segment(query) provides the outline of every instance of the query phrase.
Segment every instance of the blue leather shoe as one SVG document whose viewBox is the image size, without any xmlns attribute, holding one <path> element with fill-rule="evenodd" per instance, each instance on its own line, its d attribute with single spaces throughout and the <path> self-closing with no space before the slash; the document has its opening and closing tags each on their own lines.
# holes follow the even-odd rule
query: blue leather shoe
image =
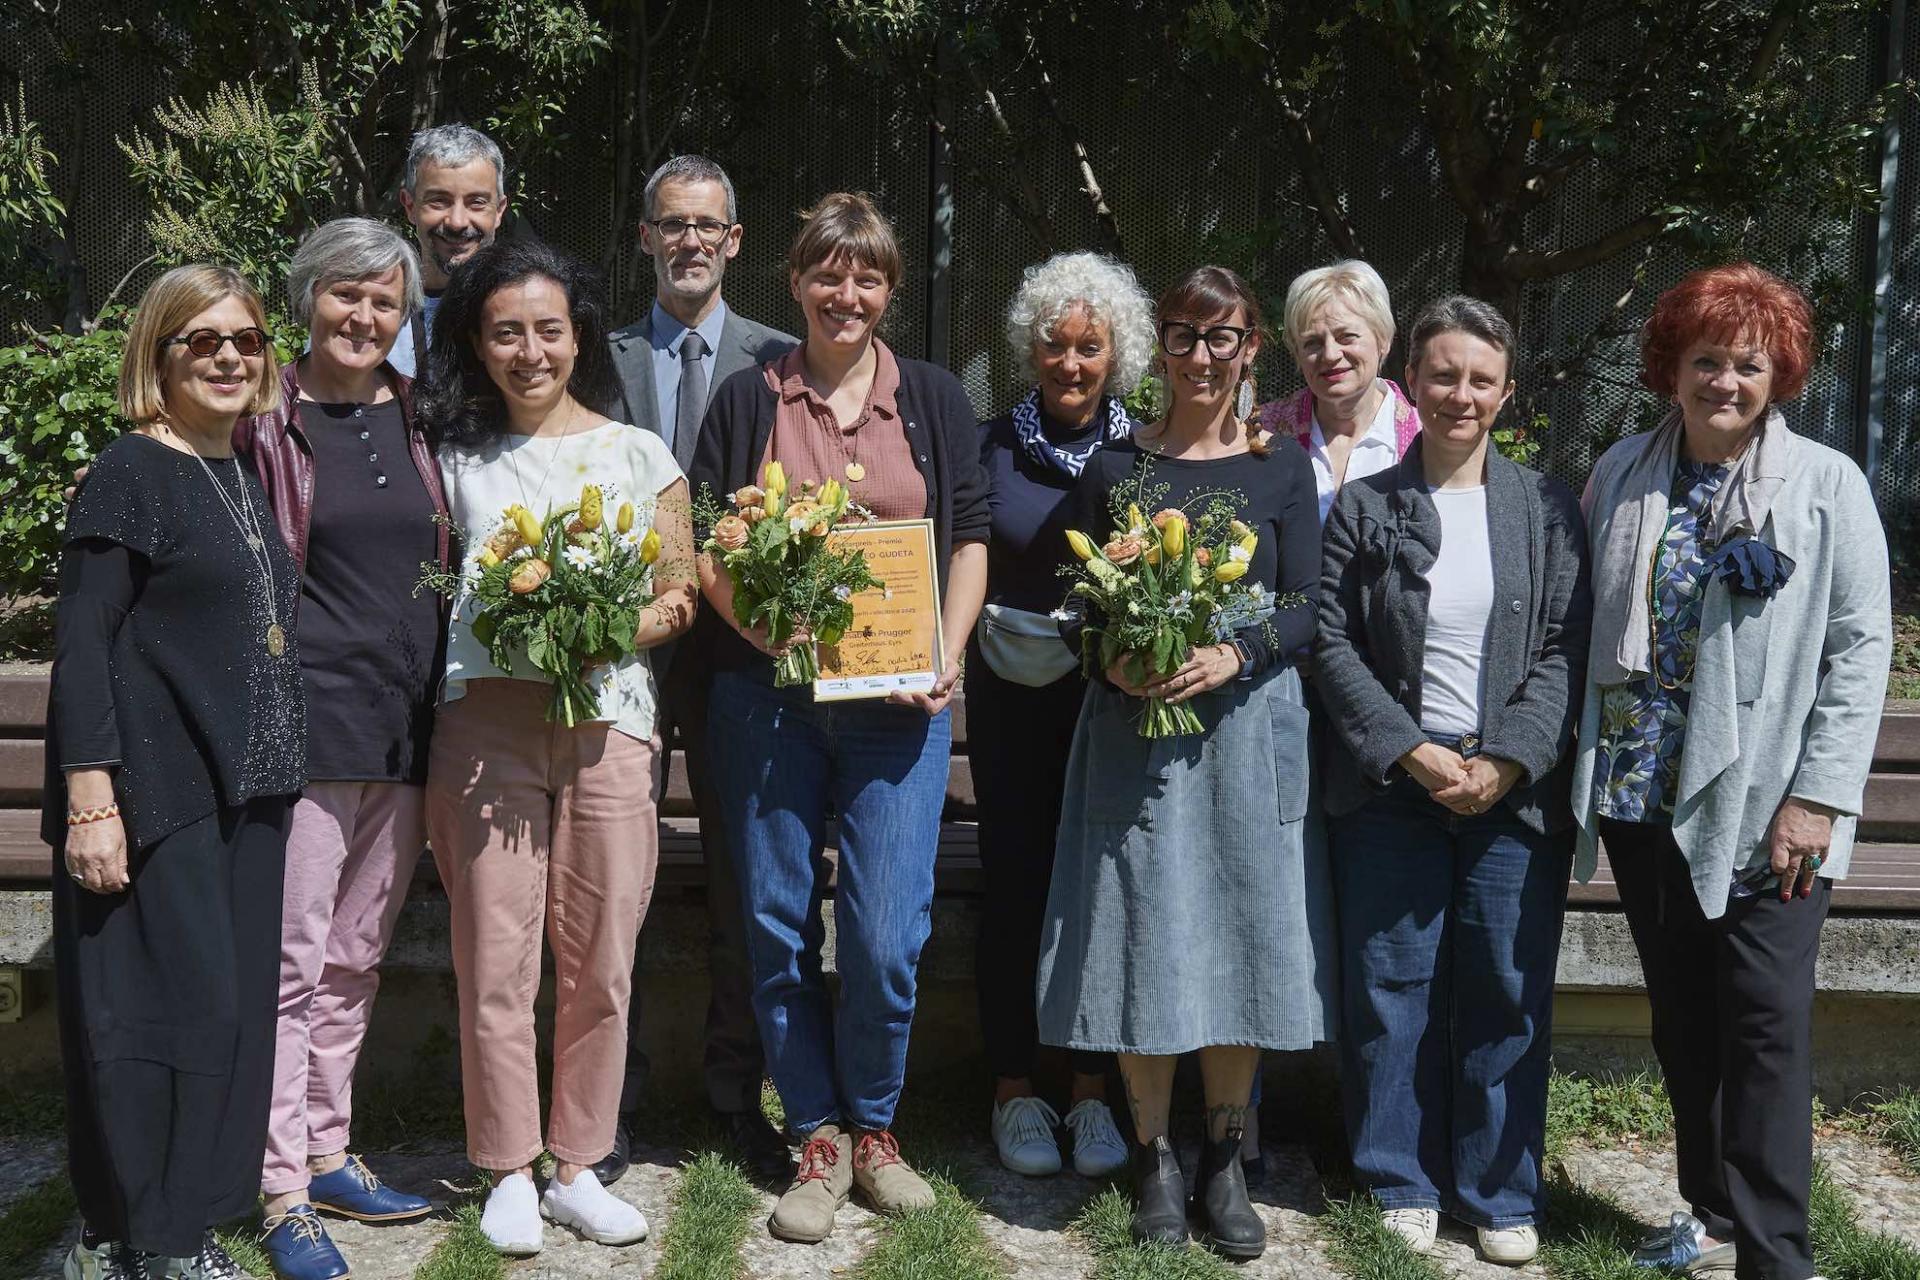
<svg viewBox="0 0 1920 1280">
<path fill-rule="evenodd" d="M 349 1155 L 343 1168 L 312 1177 L 307 1190 L 314 1207 L 324 1212 L 367 1222 L 393 1222 L 413 1220 L 427 1216 L 433 1208 L 426 1198 L 397 1191 L 381 1182 L 357 1155 Z"/>
<path fill-rule="evenodd" d="M 1667 1228 L 1649 1237 L 1634 1250 L 1632 1260 L 1636 1266 L 1698 1276 L 1732 1272 L 1735 1261 L 1735 1247 L 1731 1242 L 1707 1246 L 1705 1225 L 1686 1211 L 1677 1211 L 1672 1214 Z"/>
<path fill-rule="evenodd" d="M 311 1205 L 296 1205 L 286 1213 L 267 1218 L 263 1224 L 266 1228 L 261 1246 L 280 1280 L 345 1280 L 351 1274 L 348 1265 L 332 1241 Z"/>
</svg>

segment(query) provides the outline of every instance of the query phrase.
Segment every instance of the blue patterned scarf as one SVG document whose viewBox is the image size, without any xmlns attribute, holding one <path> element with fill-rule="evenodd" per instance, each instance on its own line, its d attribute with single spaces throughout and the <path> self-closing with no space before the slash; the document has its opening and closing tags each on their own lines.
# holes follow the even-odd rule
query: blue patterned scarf
<svg viewBox="0 0 1920 1280">
<path fill-rule="evenodd" d="M 1079 477 L 1089 456 L 1102 445 L 1126 438 L 1134 431 L 1136 425 L 1127 413 L 1121 401 L 1113 397 L 1104 397 L 1105 419 L 1094 447 L 1076 450 L 1058 446 L 1047 439 L 1043 426 L 1040 391 L 1035 387 L 1012 410 L 1011 418 L 1016 436 L 1025 455 L 1039 467 L 1071 480 Z"/>
</svg>

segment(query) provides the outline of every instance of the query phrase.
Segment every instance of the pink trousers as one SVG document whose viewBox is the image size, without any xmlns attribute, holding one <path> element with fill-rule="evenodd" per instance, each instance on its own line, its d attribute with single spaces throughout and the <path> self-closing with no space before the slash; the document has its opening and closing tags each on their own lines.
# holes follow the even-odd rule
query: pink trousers
<svg viewBox="0 0 1920 1280">
<path fill-rule="evenodd" d="M 637 935 L 653 888 L 658 846 L 653 790 L 657 748 L 599 722 L 568 729 L 544 720 L 551 689 L 544 683 L 497 678 L 472 681 L 463 697 L 439 709 L 425 794 L 432 848 L 451 909 L 452 952 L 457 980 L 468 1153 L 473 1165 L 492 1171 L 530 1165 L 544 1148 L 563 1161 L 591 1165 L 611 1152 L 624 1070 L 630 980 Z M 540 1123 L 534 1016 L 544 934 L 553 951 L 556 982 L 551 1104 L 544 1142 Z"/>
<path fill-rule="evenodd" d="M 425 841 L 422 787 L 398 783 L 339 781 L 309 784 L 294 809 L 287 846 L 273 1096 L 261 1188 L 270 1197 L 306 1188 L 309 1159 L 345 1151 L 349 1142 L 352 1078 L 379 983 L 378 967 L 389 942 Z"/>
</svg>

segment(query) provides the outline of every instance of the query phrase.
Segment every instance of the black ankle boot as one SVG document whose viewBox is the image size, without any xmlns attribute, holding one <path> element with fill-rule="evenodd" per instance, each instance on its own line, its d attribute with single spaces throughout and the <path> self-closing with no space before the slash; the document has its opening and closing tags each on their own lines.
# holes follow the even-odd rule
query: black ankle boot
<svg viewBox="0 0 1920 1280">
<path fill-rule="evenodd" d="M 1177 1156 L 1168 1138 L 1163 1135 L 1149 1144 L 1134 1146 L 1133 1175 L 1136 1205 L 1131 1224 L 1131 1234 L 1135 1240 L 1143 1243 L 1160 1242 L 1178 1246 L 1186 1242 L 1185 1186 Z"/>
<path fill-rule="evenodd" d="M 1205 1143 L 1191 1210 L 1206 1225 L 1202 1244 L 1225 1257 L 1244 1261 L 1262 1256 L 1266 1242 L 1265 1227 L 1251 1205 L 1240 1158 L 1243 1134 L 1236 1128 L 1219 1140 Z"/>
</svg>

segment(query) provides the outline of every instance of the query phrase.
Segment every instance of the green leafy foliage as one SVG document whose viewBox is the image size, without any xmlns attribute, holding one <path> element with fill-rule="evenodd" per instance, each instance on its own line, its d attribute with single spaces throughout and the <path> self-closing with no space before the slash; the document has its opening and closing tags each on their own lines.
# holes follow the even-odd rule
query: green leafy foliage
<svg viewBox="0 0 1920 1280">
<path fill-rule="evenodd" d="M 50 298 L 56 283 L 45 244 L 57 236 L 66 209 L 54 194 L 50 175 L 56 161 L 38 124 L 27 115 L 24 84 L 13 107 L 0 102 L 0 308 L 29 308 Z"/>
<path fill-rule="evenodd" d="M 84 335 L 37 334 L 21 345 L 0 349 L 0 593 L 30 595 L 51 591 L 66 514 L 63 490 L 71 485 L 74 470 L 87 463 L 123 430 L 116 399 L 120 360 L 126 336 L 118 315 L 107 324 Z"/>
<path fill-rule="evenodd" d="M 242 270 L 268 300 L 282 292 L 290 258 L 301 234 L 331 214 L 336 141 L 333 112 L 322 93 L 317 70 L 310 64 L 301 69 L 294 101 L 278 106 L 257 82 L 222 83 L 197 106 L 176 98 L 154 112 L 155 137 L 140 133 L 119 143 L 136 184 L 142 188 L 153 210 L 148 226 L 158 260 L 165 266 L 200 260 L 229 263 Z"/>
</svg>

